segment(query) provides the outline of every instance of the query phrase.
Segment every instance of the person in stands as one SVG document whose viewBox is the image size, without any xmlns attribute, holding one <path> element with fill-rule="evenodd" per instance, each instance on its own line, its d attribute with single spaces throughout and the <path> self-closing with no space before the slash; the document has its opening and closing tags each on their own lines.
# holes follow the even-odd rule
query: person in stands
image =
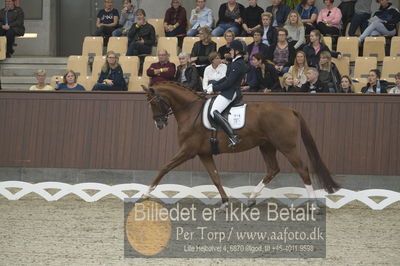
<svg viewBox="0 0 400 266">
<path fill-rule="evenodd" d="M 151 78 L 150 82 L 150 86 L 158 82 L 167 81 L 173 81 L 175 76 L 176 68 L 175 64 L 169 61 L 169 53 L 164 49 L 162 49 L 158 51 L 158 56 L 159 62 L 151 64 L 149 68 L 147 70 L 147 75 Z"/>
<path fill-rule="evenodd" d="M 180 64 L 177 68 L 175 76 L 175 81 L 176 81 L 190 88 L 195 91 L 202 91 L 201 84 L 201 82 L 196 68 L 190 64 L 190 55 L 185 53 L 180 53 L 178 57 L 179 59 Z"/>
<path fill-rule="evenodd" d="M 192 37 L 197 35 L 198 34 L 198 30 L 202 27 L 207 27 L 211 29 L 213 23 L 212 10 L 209 8 L 205 6 L 206 2 L 206 0 L 196 0 L 196 8 L 191 11 L 190 22 L 191 26 L 186 35 Z"/>
<path fill-rule="evenodd" d="M 266 12 L 272 13 L 273 17 L 272 26 L 277 27 L 283 27 L 286 20 L 290 11 L 290 9 L 286 4 L 282 3 L 282 0 L 272 0 L 272 5 L 266 8 Z"/>
<path fill-rule="evenodd" d="M 181 0 L 172 0 L 171 2 L 171 6 L 166 12 L 164 20 L 164 26 L 165 36 L 168 37 L 175 37 L 186 33 L 187 21 L 186 14 L 186 10 L 183 6 L 182 8 Z"/>
<path fill-rule="evenodd" d="M 35 76 L 38 82 L 37 84 L 30 87 L 29 90 L 32 91 L 52 91 L 55 89 L 51 86 L 46 84 L 45 79 L 46 81 L 46 71 L 41 69 L 40 69 L 35 72 Z"/>
<path fill-rule="evenodd" d="M 371 69 L 369 73 L 368 78 L 368 82 L 366 86 L 361 89 L 361 92 L 367 94 L 374 93 L 378 94 L 383 93 L 387 93 L 388 82 L 384 80 L 380 80 L 381 76 L 381 73 L 379 69 Z"/>
<path fill-rule="evenodd" d="M 63 79 L 63 83 L 59 84 L 57 88 L 55 89 L 63 91 L 69 90 L 74 91 L 85 91 L 85 88 L 81 85 L 77 83 L 77 77 L 76 73 L 72 70 L 69 70 L 64 74 Z"/>
<path fill-rule="evenodd" d="M 106 57 L 106 61 L 103 66 L 101 70 L 100 76 L 97 82 L 93 88 L 93 91 L 127 91 L 127 86 L 123 74 L 123 70 L 118 62 L 119 58 L 114 51 L 108 51 Z"/>
<path fill-rule="evenodd" d="M 117 9 L 113 8 L 113 1 L 111 0 L 105 0 L 104 3 L 104 9 L 102 9 L 98 12 L 96 21 L 96 25 L 97 29 L 96 28 L 95 36 L 102 36 L 104 39 L 104 46 L 107 46 L 109 38 L 114 30 L 117 29 L 119 20 L 119 13 Z"/>
<path fill-rule="evenodd" d="M 261 29 L 262 27 L 261 15 L 264 11 L 262 8 L 257 5 L 257 0 L 249 0 L 249 5 L 244 11 L 243 20 L 243 24 L 242 24 L 244 36 L 252 36 L 256 29 Z"/>
<path fill-rule="evenodd" d="M 25 34 L 24 19 L 24 11 L 19 7 L 15 6 L 15 0 L 5 0 L 5 7 L 0 10 L 0 26 L 1 24 L 0 32 L 0 36 L 6 36 L 7 42 L 6 58 L 10 58 L 14 52 L 13 46 L 14 46 L 16 36 L 22 36 Z"/>
<path fill-rule="evenodd" d="M 112 32 L 112 36 L 118 37 L 121 36 L 127 36 L 128 33 L 131 27 L 135 22 L 135 14 L 137 10 L 137 8 L 132 4 L 131 0 L 124 0 L 123 4 L 123 8 L 121 10 L 121 16 L 119 22 L 119 26 L 121 26 Z"/>
<path fill-rule="evenodd" d="M 128 37 L 129 41 L 128 45 L 127 56 L 136 56 L 144 54 L 151 54 L 152 48 L 156 42 L 156 36 L 154 27 L 146 21 L 146 12 L 142 9 L 138 9 L 136 12 L 136 23 L 134 23 L 128 33 Z"/>
</svg>

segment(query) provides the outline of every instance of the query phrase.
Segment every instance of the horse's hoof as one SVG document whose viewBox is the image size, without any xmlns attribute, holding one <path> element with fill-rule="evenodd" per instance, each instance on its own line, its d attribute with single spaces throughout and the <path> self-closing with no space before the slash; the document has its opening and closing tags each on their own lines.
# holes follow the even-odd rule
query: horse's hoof
<svg viewBox="0 0 400 266">
<path fill-rule="evenodd" d="M 247 203 L 247 204 L 249 208 L 254 206 L 255 204 L 256 206 L 256 199 L 254 198 L 250 198 Z"/>
</svg>

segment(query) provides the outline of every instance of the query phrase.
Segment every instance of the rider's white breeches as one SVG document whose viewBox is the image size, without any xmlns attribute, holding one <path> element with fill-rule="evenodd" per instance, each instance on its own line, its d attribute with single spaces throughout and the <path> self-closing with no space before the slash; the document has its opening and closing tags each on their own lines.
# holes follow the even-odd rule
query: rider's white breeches
<svg viewBox="0 0 400 266">
<path fill-rule="evenodd" d="M 210 115 L 211 113 L 212 118 L 214 118 L 214 111 L 219 111 L 217 112 L 222 113 L 225 109 L 236 97 L 236 92 L 233 96 L 232 100 L 230 100 L 221 95 L 218 95 L 215 100 L 211 108 Z"/>
</svg>

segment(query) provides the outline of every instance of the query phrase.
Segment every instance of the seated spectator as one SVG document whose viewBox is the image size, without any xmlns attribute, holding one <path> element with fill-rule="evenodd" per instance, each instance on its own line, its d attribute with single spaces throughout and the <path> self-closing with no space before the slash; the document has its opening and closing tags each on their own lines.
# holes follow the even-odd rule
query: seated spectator
<svg viewBox="0 0 400 266">
<path fill-rule="evenodd" d="M 231 42 L 235 39 L 235 34 L 233 31 L 229 30 L 227 30 L 224 34 L 224 38 L 226 41 L 226 45 L 221 46 L 218 50 L 218 53 L 223 60 L 225 61 L 224 63 L 230 62 L 232 60 L 230 52 L 230 46 Z"/>
<path fill-rule="evenodd" d="M 389 94 L 400 94 L 400 72 L 396 74 L 395 77 L 396 86 L 392 88 L 391 89 L 389 92 Z"/>
<path fill-rule="evenodd" d="M 186 33 L 187 21 L 185 8 L 181 6 L 181 0 L 172 0 L 171 2 L 171 6 L 166 12 L 164 20 L 164 24 L 165 36 L 168 37 L 173 37 L 184 34 Z"/>
<path fill-rule="evenodd" d="M 277 30 L 278 34 L 278 40 L 277 44 L 269 47 L 268 50 L 266 59 L 272 61 L 275 65 L 276 70 L 282 75 L 287 72 L 294 61 L 295 57 L 295 50 L 293 44 L 287 42 L 287 37 L 288 31 L 284 28 L 280 28 Z"/>
<path fill-rule="evenodd" d="M 339 91 L 340 82 L 341 80 L 341 76 L 338 69 L 334 63 L 332 62 L 332 58 L 330 52 L 326 51 L 323 51 L 320 56 L 320 60 L 319 64 L 317 68 L 319 71 L 319 81 L 327 86 L 329 90 L 329 92 L 334 93 Z"/>
<path fill-rule="evenodd" d="M 216 82 L 220 80 L 226 76 L 227 66 L 226 64 L 222 63 L 221 56 L 216 52 L 211 52 L 209 56 L 209 60 L 211 64 L 205 68 L 203 80 L 203 91 L 207 90 L 208 85 Z"/>
<path fill-rule="evenodd" d="M 341 93 L 354 93 L 354 86 L 352 82 L 352 80 L 349 76 L 345 75 L 343 77 L 342 75 L 339 91 Z"/>
<path fill-rule="evenodd" d="M 283 27 L 286 20 L 290 11 L 290 9 L 286 4 L 282 3 L 282 0 L 272 0 L 272 5 L 266 8 L 266 12 L 268 12 L 272 14 L 273 15 L 273 19 L 272 26 L 277 27 Z"/>
<path fill-rule="evenodd" d="M 288 32 L 288 39 L 289 43 L 292 43 L 295 49 L 301 49 L 303 44 L 305 43 L 305 31 L 304 26 L 299 15 L 296 11 L 291 11 L 288 16 L 288 18 L 286 22 L 284 27 Z"/>
<path fill-rule="evenodd" d="M 396 26 L 400 21 L 400 14 L 399 10 L 392 5 L 388 0 L 380 0 L 380 5 L 379 9 L 373 16 L 369 21 L 370 23 L 369 25 L 362 34 L 359 38 L 359 42 L 363 42 L 366 37 L 371 36 L 380 36 L 387 35 L 392 36 L 396 34 Z"/>
<path fill-rule="evenodd" d="M 249 0 L 249 6 L 244 10 L 243 21 L 242 27 L 243 27 L 244 36 L 252 36 L 256 29 L 261 29 L 262 25 L 261 16 L 264 11 L 262 8 L 257 5 L 257 0 Z"/>
<path fill-rule="evenodd" d="M 301 89 L 298 87 L 294 86 L 294 81 L 293 76 L 289 73 L 285 73 L 280 81 L 272 88 L 272 92 L 301 92 Z M 268 93 L 268 91 L 265 92 Z"/>
<path fill-rule="evenodd" d="M 180 53 L 179 56 L 180 65 L 177 68 L 175 76 L 175 81 L 176 81 L 196 91 L 202 91 L 201 84 L 201 82 L 196 68 L 189 63 L 190 57 L 188 54 L 184 53 Z"/>
<path fill-rule="evenodd" d="M 121 26 L 112 32 L 112 36 L 118 37 L 121 36 L 127 36 L 128 33 L 131 27 L 135 22 L 135 14 L 137 10 L 137 9 L 131 2 L 131 0 L 124 0 L 123 4 L 123 8 L 121 10 L 121 16 L 119 20 L 119 26 Z"/>
<path fill-rule="evenodd" d="M 323 51 L 329 51 L 333 57 L 340 59 L 341 57 L 341 53 L 339 52 L 330 51 L 330 50 L 325 43 L 323 37 L 319 31 L 317 30 L 313 30 L 310 34 L 310 42 L 303 47 L 303 51 L 305 52 L 308 64 L 311 67 L 317 67 L 319 63 L 320 55 Z"/>
<path fill-rule="evenodd" d="M 266 44 L 262 43 L 263 30 L 261 29 L 257 29 L 253 34 L 253 42 L 247 46 L 248 56 L 250 62 L 251 60 L 251 59 L 254 54 L 261 53 L 266 59 L 268 51 L 268 47 Z"/>
<path fill-rule="evenodd" d="M 24 14 L 23 10 L 19 7 L 15 6 L 15 0 L 5 0 L 5 8 L 0 10 L 0 24 L 2 25 L 0 31 L 0 36 L 6 36 L 7 42 L 6 58 L 10 58 L 14 51 L 13 46 L 15 42 L 15 36 L 23 36 L 25 32 L 24 21 Z"/>
<path fill-rule="evenodd" d="M 151 64 L 149 68 L 147 70 L 147 75 L 151 78 L 150 83 L 150 85 L 153 85 L 158 82 L 167 81 L 173 81 L 175 76 L 176 68 L 175 64 L 170 62 L 169 59 L 169 53 L 164 49 L 162 49 L 158 51 L 158 56 L 159 62 Z"/>
<path fill-rule="evenodd" d="M 324 0 L 324 4 L 326 5 L 326 8 L 322 9 L 319 13 L 317 20 L 317 27 L 320 32 L 324 35 L 338 35 L 340 34 L 340 30 L 341 24 L 340 26 L 342 15 L 340 9 L 334 6 L 333 4 L 334 0 Z"/>
<path fill-rule="evenodd" d="M 296 53 L 295 60 L 293 66 L 290 67 L 288 73 L 290 73 L 292 76 L 294 80 L 294 84 L 295 86 L 300 87 L 307 82 L 307 79 L 306 74 L 309 68 L 307 62 L 306 56 L 304 52 L 302 51 L 297 51 Z"/>
<path fill-rule="evenodd" d="M 264 44 L 268 46 L 275 45 L 277 41 L 277 32 L 275 28 L 276 27 L 271 26 L 271 24 L 272 14 L 268 12 L 264 12 L 262 15 L 263 32 L 262 41 Z"/>
<path fill-rule="evenodd" d="M 216 51 L 216 43 L 211 40 L 211 32 L 209 28 L 208 27 L 204 27 L 199 29 L 199 36 L 200 40 L 196 42 L 193 46 L 191 53 L 191 63 L 195 65 L 198 71 L 200 76 L 203 77 L 203 74 L 205 69 L 210 63 L 209 58 L 209 54 L 214 51 Z"/>
<path fill-rule="evenodd" d="M 300 16 L 305 28 L 305 35 L 309 35 L 312 30 L 316 29 L 316 23 L 318 15 L 318 9 L 314 6 L 315 0 L 302 0 L 301 4 L 296 7 L 295 10 L 296 11 L 300 14 Z"/>
<path fill-rule="evenodd" d="M 152 48 L 156 42 L 156 36 L 154 27 L 145 20 L 146 14 L 143 9 L 138 9 L 136 12 L 136 23 L 134 23 L 128 33 L 129 42 L 128 45 L 127 56 L 136 56 L 144 54 L 151 54 Z"/>
<path fill-rule="evenodd" d="M 380 80 L 381 74 L 380 70 L 376 69 L 372 69 L 369 73 L 368 78 L 368 82 L 366 86 L 361 89 L 361 92 L 366 94 L 373 93 L 378 93 L 376 94 L 383 93 L 387 93 L 387 90 L 388 82 L 384 80 Z"/>
<path fill-rule="evenodd" d="M 307 82 L 301 87 L 301 91 L 303 92 L 318 93 L 329 93 L 329 88 L 324 84 L 319 81 L 319 73 L 317 69 L 313 67 L 309 68 L 306 74 L 307 78 Z"/>
<path fill-rule="evenodd" d="M 85 88 L 81 85 L 77 83 L 77 77 L 75 72 L 71 70 L 69 70 L 64 74 L 63 79 L 63 83 L 59 84 L 57 88 L 55 89 L 60 90 L 72 90 L 85 91 Z"/>
<path fill-rule="evenodd" d="M 29 90 L 32 91 L 53 91 L 54 89 L 52 86 L 48 85 L 45 83 L 46 77 L 46 71 L 41 69 L 40 69 L 35 72 L 35 76 L 38 82 L 37 84 L 30 87 Z"/>
<path fill-rule="evenodd" d="M 101 70 L 100 76 L 97 82 L 93 88 L 93 91 L 126 91 L 127 89 L 126 83 L 123 75 L 123 71 L 118 61 L 118 56 L 112 51 L 108 51 L 106 57 L 106 61 Z"/>
<path fill-rule="evenodd" d="M 342 20 L 341 18 L 343 31 L 342 33 L 343 37 L 345 35 L 345 31 L 348 24 L 351 20 L 354 14 L 354 12 L 355 4 L 357 0 L 341 0 L 341 2 L 338 7 L 341 12 L 342 16 Z"/>
<path fill-rule="evenodd" d="M 234 32 L 237 37 L 240 34 L 242 22 L 243 22 L 244 10 L 244 6 L 241 4 L 236 2 L 236 0 L 228 0 L 227 3 L 221 4 L 218 14 L 218 19 L 217 26 L 212 32 L 212 36 L 218 37 L 223 35 L 225 31 L 229 29 Z"/>
<path fill-rule="evenodd" d="M 254 86 L 253 91 L 261 91 L 266 92 L 271 91 L 271 90 L 279 80 L 279 77 L 277 72 L 273 64 L 264 59 L 263 55 L 259 53 L 258 54 L 254 54 L 251 59 L 252 61 L 251 63 L 256 69 L 257 84 Z"/>
<path fill-rule="evenodd" d="M 348 32 L 349 36 L 356 36 L 356 31 L 359 27 L 362 34 L 368 26 L 368 21 L 371 15 L 371 6 L 372 0 L 357 0 L 355 4 L 355 11 L 353 16 L 351 20 L 351 24 Z"/>
<path fill-rule="evenodd" d="M 192 28 L 187 32 L 187 36 L 196 36 L 198 33 L 198 29 L 202 27 L 207 27 L 211 29 L 213 21 L 212 13 L 211 9 L 205 6 L 206 2 L 206 0 L 196 0 L 196 8 L 191 11 L 190 21 Z"/>
<path fill-rule="evenodd" d="M 98 12 L 97 16 L 96 25 L 97 29 L 95 33 L 95 36 L 102 36 L 104 39 L 104 46 L 107 46 L 108 44 L 109 37 L 111 36 L 113 31 L 117 28 L 119 20 L 119 15 L 118 10 L 113 8 L 113 1 L 111 0 L 105 0 L 104 3 L 104 9 L 102 9 Z"/>
</svg>

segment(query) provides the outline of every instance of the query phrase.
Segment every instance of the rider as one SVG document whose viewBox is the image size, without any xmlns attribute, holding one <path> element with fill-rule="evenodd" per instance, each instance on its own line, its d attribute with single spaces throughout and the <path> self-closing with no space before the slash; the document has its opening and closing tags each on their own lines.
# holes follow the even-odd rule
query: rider
<svg viewBox="0 0 400 266">
<path fill-rule="evenodd" d="M 237 98 L 241 96 L 241 91 L 240 89 L 242 81 L 246 74 L 247 68 L 244 58 L 246 51 L 246 46 L 244 42 L 240 40 L 233 40 L 230 46 L 230 53 L 233 59 L 232 62 L 228 66 L 225 78 L 213 84 L 208 85 L 206 92 L 209 93 L 220 91 L 221 92 L 216 98 L 211 109 L 210 113 L 214 120 L 225 132 L 228 136 L 230 142 L 228 146 L 233 147 L 239 143 L 240 139 L 238 135 L 235 135 L 228 121 L 221 114 L 229 104 Z"/>
</svg>

